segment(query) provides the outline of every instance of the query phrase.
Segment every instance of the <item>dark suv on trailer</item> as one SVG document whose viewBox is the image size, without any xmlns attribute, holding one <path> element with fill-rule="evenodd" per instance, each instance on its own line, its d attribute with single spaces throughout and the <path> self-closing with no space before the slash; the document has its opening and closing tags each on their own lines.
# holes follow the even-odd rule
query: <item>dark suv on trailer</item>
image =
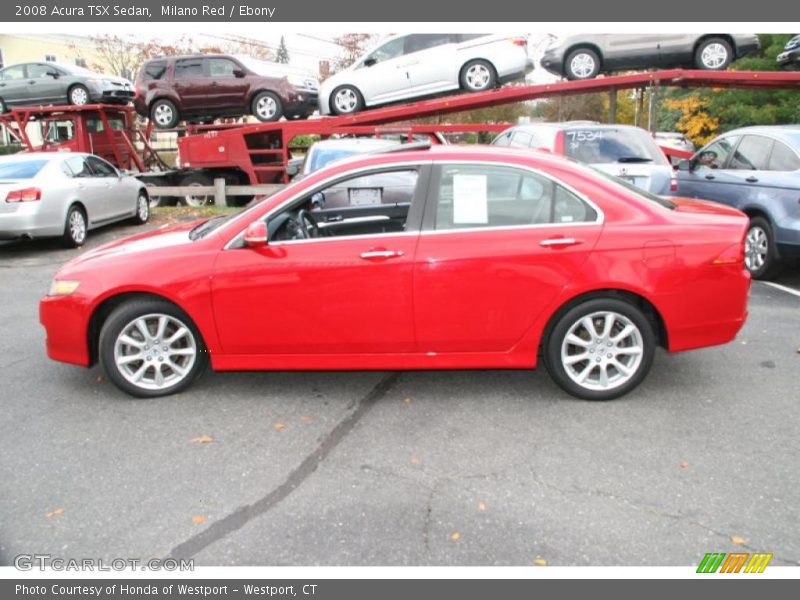
<svg viewBox="0 0 800 600">
<path fill-rule="evenodd" d="M 277 121 L 283 116 L 290 118 L 305 118 L 316 110 L 318 94 L 317 82 L 307 75 L 292 71 L 285 66 L 236 55 L 205 54 L 199 55 L 161 57 L 147 61 L 142 66 L 135 82 L 136 94 L 134 103 L 138 113 L 151 119 L 157 128 L 173 128 L 180 120 L 209 121 L 223 117 L 236 117 L 251 114 L 262 121 Z"/>
</svg>

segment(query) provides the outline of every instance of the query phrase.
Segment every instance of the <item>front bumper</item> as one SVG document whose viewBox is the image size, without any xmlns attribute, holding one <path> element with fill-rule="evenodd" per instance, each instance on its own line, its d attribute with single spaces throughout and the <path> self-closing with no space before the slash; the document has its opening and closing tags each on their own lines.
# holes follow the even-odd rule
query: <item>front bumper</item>
<svg viewBox="0 0 800 600">
<path fill-rule="evenodd" d="M 564 76 L 563 61 L 564 63 L 563 57 L 560 53 L 549 51 L 551 52 L 545 52 L 540 61 L 540 65 L 549 72 L 559 76 Z"/>
<path fill-rule="evenodd" d="M 795 48 L 795 49 L 783 52 L 778 55 L 776 61 L 780 66 L 785 68 L 789 67 L 793 67 L 795 68 L 800 67 L 800 48 Z"/>
<path fill-rule="evenodd" d="M 96 84 L 89 86 L 89 94 L 92 102 L 97 103 L 127 103 L 133 101 L 135 97 L 135 92 L 132 86 L 114 85 L 107 86 Z"/>
<path fill-rule="evenodd" d="M 54 360 L 84 366 L 90 366 L 91 362 L 88 340 L 88 313 L 87 306 L 79 292 L 68 296 L 46 296 L 41 299 L 39 307 L 39 319 L 46 331 L 46 343 L 47 355 Z"/>
<path fill-rule="evenodd" d="M 287 93 L 284 99 L 284 113 L 287 118 L 299 117 L 302 118 L 309 116 L 318 108 L 318 91 L 314 89 L 298 87 L 293 89 Z"/>
</svg>

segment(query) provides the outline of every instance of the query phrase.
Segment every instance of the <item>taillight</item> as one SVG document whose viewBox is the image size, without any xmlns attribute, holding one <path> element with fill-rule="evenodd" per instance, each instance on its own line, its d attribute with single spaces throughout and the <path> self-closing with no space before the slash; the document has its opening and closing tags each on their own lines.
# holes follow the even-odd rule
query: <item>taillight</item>
<svg viewBox="0 0 800 600">
<path fill-rule="evenodd" d="M 718 265 L 744 264 L 745 248 L 744 238 L 741 242 L 730 246 L 723 251 L 717 258 L 713 260 L 712 264 Z"/>
<path fill-rule="evenodd" d="M 515 36 L 517 37 L 513 37 L 509 38 L 509 40 L 513 45 L 521 47 L 527 47 L 527 38 L 523 36 Z"/>
<path fill-rule="evenodd" d="M 37 187 L 31 187 L 18 190 L 14 190 L 7 193 L 6 199 L 6 203 L 38 201 L 41 199 L 41 189 Z"/>
<path fill-rule="evenodd" d="M 673 177 L 670 181 L 670 186 L 669 188 L 671 192 L 675 192 L 678 191 L 678 183 L 677 179 Z"/>
</svg>

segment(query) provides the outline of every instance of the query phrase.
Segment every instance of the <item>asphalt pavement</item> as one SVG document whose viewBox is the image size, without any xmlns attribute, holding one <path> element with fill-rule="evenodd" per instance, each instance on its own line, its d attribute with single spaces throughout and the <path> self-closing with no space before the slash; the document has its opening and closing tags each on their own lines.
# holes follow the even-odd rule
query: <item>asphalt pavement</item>
<svg viewBox="0 0 800 600">
<path fill-rule="evenodd" d="M 186 392 L 165 399 L 135 400 L 116 390 L 96 367 L 88 370 L 50 361 L 44 351 L 44 331 L 38 322 L 38 302 L 58 266 L 83 250 L 61 250 L 54 241 L 0 245 L 0 328 L 4 342 L 0 358 L 0 564 L 11 564 L 18 554 L 45 554 L 65 558 L 194 558 L 197 565 L 694 565 L 709 551 L 772 551 L 774 565 L 800 565 L 800 270 L 791 270 L 775 282 L 786 289 L 753 283 L 748 323 L 735 342 L 719 347 L 672 355 L 660 351 L 646 382 L 632 394 L 610 403 L 592 403 L 569 398 L 541 371 L 285 373 L 207 373 Z M 88 247 L 138 230 L 132 226 L 116 226 L 90 235 Z"/>
</svg>

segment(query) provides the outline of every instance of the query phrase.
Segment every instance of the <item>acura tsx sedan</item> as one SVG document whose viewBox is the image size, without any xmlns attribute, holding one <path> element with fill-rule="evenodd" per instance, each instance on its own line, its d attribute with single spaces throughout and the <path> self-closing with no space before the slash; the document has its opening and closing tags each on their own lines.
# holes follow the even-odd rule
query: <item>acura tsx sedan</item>
<svg viewBox="0 0 800 600">
<path fill-rule="evenodd" d="M 133 236 L 86 253 L 60 268 L 40 306 L 40 319 L 47 332 L 47 352 L 52 359 L 89 367 L 99 361 L 112 382 L 131 395 L 149 397 L 174 393 L 188 386 L 208 364 L 215 370 L 300 370 L 531 369 L 542 363 L 562 389 L 582 399 L 612 399 L 635 389 L 649 371 L 658 345 L 672 352 L 731 342 L 746 320 L 750 276 L 742 264 L 748 219 L 735 208 L 697 200 L 665 199 L 559 156 L 507 148 L 443 147 L 364 154 L 329 165 L 240 213 Z M 330 194 L 350 199 L 329 209 L 319 200 Z M 384 181 L 391 182 L 393 202 L 383 202 Z"/>
</svg>

